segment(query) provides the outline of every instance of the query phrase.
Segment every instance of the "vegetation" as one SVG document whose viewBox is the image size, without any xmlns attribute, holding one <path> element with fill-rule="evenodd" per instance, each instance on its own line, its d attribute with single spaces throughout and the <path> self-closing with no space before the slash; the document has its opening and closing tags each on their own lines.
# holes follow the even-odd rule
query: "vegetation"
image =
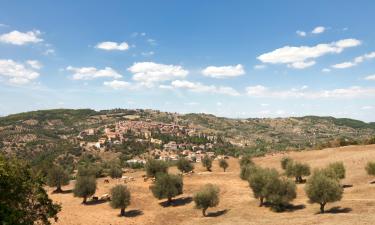
<svg viewBox="0 0 375 225">
<path fill-rule="evenodd" d="M 61 186 L 63 185 L 67 185 L 69 182 L 69 175 L 64 169 L 59 166 L 54 165 L 48 172 L 47 177 L 47 184 L 51 187 L 56 187 L 56 190 L 53 192 L 60 193 L 62 192 Z"/>
<path fill-rule="evenodd" d="M 202 159 L 202 163 L 203 167 L 204 167 L 208 170 L 206 171 L 211 171 L 212 163 L 212 159 L 207 155 L 205 155 Z"/>
<path fill-rule="evenodd" d="M 91 175 L 86 175 L 84 176 L 78 176 L 76 180 L 75 187 L 74 186 L 73 192 L 75 197 L 82 197 L 83 199 L 83 204 L 86 204 L 87 200 L 87 198 L 95 194 L 97 186 L 95 177 Z"/>
<path fill-rule="evenodd" d="M 180 170 L 182 173 L 186 173 L 190 172 L 194 170 L 194 166 L 193 165 L 188 159 L 184 158 L 180 158 L 177 162 L 176 164 L 179 171 Z"/>
<path fill-rule="evenodd" d="M 252 173 L 256 172 L 258 168 L 257 166 L 253 165 L 246 165 L 248 166 L 244 166 L 240 168 L 240 178 L 243 180 L 248 180 Z"/>
<path fill-rule="evenodd" d="M 274 169 L 267 169 L 257 168 L 255 172 L 249 175 L 248 179 L 249 185 L 253 192 L 255 198 L 258 198 L 260 202 L 258 206 L 263 206 L 264 200 L 267 196 L 268 192 L 267 188 L 269 188 L 279 176 L 278 172 Z"/>
<path fill-rule="evenodd" d="M 296 184 L 297 183 L 302 183 L 303 181 L 302 177 L 305 176 L 309 176 L 310 174 L 310 167 L 308 164 L 304 164 L 299 162 L 290 162 L 286 164 L 286 168 L 285 172 L 288 177 L 295 177 Z"/>
<path fill-rule="evenodd" d="M 222 159 L 219 160 L 219 165 L 224 171 L 225 172 L 229 165 L 227 161 L 228 160 Z"/>
<path fill-rule="evenodd" d="M 159 173 L 167 173 L 168 171 L 168 164 L 165 162 L 160 160 L 150 159 L 146 161 L 145 167 L 146 173 L 148 177 L 157 177 L 155 176 Z"/>
<path fill-rule="evenodd" d="M 242 156 L 239 162 L 240 163 L 240 167 L 251 166 L 255 165 L 254 164 L 253 160 L 252 162 L 252 157 L 248 155 L 244 156 Z"/>
<path fill-rule="evenodd" d="M 337 179 L 343 179 L 345 178 L 345 174 L 346 172 L 345 167 L 343 163 L 344 162 L 337 162 L 329 164 L 327 168 L 333 170 L 334 173 Z"/>
<path fill-rule="evenodd" d="M 125 216 L 125 210 L 128 205 L 129 207 L 131 196 L 130 192 L 127 187 L 128 186 L 122 185 L 116 185 L 116 186 L 112 188 L 110 192 L 111 194 L 111 199 L 110 206 L 115 209 L 121 208 L 120 209 L 120 216 Z"/>
<path fill-rule="evenodd" d="M 375 162 L 368 162 L 365 168 L 369 176 L 370 175 L 375 176 Z"/>
<path fill-rule="evenodd" d="M 41 177 L 33 172 L 28 164 L 23 161 L 11 158 L 6 158 L 0 154 L 0 216 L 1 224 L 17 224 L 22 225 L 39 224 L 43 224 L 47 225 L 51 223 L 49 219 L 52 218 L 57 221 L 57 215 L 61 208 L 59 205 L 53 203 L 46 192 L 43 187 L 44 183 Z"/>
<path fill-rule="evenodd" d="M 281 166 L 283 170 L 286 170 L 288 165 L 288 164 L 293 163 L 293 159 L 289 157 L 283 157 L 281 160 Z"/>
<path fill-rule="evenodd" d="M 197 209 L 202 209 L 202 213 L 205 218 L 206 215 L 206 210 L 210 207 L 214 207 L 218 205 L 219 203 L 219 188 L 215 185 L 211 184 L 207 184 L 201 188 L 194 196 L 194 201 Z"/>
<path fill-rule="evenodd" d="M 296 198 L 296 187 L 295 183 L 285 178 L 278 178 L 269 183 L 269 186 L 267 186 L 267 194 L 266 198 L 267 202 L 271 203 L 271 206 L 274 210 L 279 211 L 283 211 L 285 208 L 289 203 L 291 201 Z"/>
<path fill-rule="evenodd" d="M 172 199 L 172 198 L 179 195 L 183 193 L 183 181 L 181 176 L 164 173 L 158 173 L 157 175 L 155 184 L 150 187 L 151 190 L 154 196 L 159 199 L 167 199 L 167 203 L 171 205 Z"/>
<path fill-rule="evenodd" d="M 327 202 L 333 202 L 341 200 L 343 193 L 343 189 L 337 179 L 327 176 L 326 171 L 325 173 L 324 169 L 314 171 L 313 175 L 311 176 L 306 184 L 305 189 L 307 195 L 311 203 L 316 203 L 320 204 L 320 212 L 325 213 L 324 208 Z"/>
<path fill-rule="evenodd" d="M 110 177 L 115 179 L 116 178 L 121 178 L 122 176 L 123 171 L 122 171 L 121 167 L 120 167 L 116 165 L 113 166 L 112 165 L 109 171 L 109 173 Z"/>
</svg>

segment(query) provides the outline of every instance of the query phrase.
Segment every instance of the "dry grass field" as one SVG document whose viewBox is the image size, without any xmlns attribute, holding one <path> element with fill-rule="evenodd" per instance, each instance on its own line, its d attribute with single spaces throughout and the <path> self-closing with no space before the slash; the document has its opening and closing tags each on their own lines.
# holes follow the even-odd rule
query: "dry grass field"
<svg viewBox="0 0 375 225">
<path fill-rule="evenodd" d="M 320 207 L 316 204 L 309 204 L 304 191 L 304 184 L 297 185 L 298 192 L 297 197 L 293 202 L 294 207 L 288 211 L 279 213 L 273 212 L 267 207 L 258 207 L 258 200 L 254 199 L 246 181 L 242 181 L 239 177 L 239 167 L 237 159 L 230 159 L 230 165 L 225 174 L 214 161 L 213 172 L 205 172 L 199 163 L 195 165 L 195 174 L 184 177 L 184 194 L 178 197 L 174 206 L 164 207 L 160 204 L 163 200 L 159 201 L 153 197 L 149 189 L 150 181 L 144 182 L 142 176 L 144 172 L 137 172 L 128 175 L 137 178 L 134 182 L 128 183 L 132 196 L 131 205 L 126 209 L 128 217 L 118 217 L 120 210 L 112 209 L 107 202 L 99 204 L 85 205 L 81 204 L 82 199 L 73 197 L 73 193 L 57 194 L 51 194 L 53 200 L 62 204 L 62 210 L 59 214 L 59 221 L 55 224 L 64 225 L 70 224 L 75 225 L 91 224 L 110 225 L 120 224 L 157 225 L 234 224 L 238 225 L 247 224 L 339 224 L 375 224 L 375 184 L 369 184 L 375 179 L 367 175 L 364 167 L 368 160 L 375 160 L 375 145 L 367 146 L 351 146 L 312 151 L 274 154 L 254 159 L 258 165 L 280 169 L 280 159 L 287 154 L 296 160 L 308 163 L 313 168 L 322 167 L 333 161 L 343 161 L 346 167 L 346 177 L 342 183 L 354 185 L 345 189 L 343 199 L 339 202 L 327 204 L 326 209 L 330 211 L 325 214 L 318 214 Z M 203 218 L 200 211 L 194 208 L 194 204 L 191 200 L 193 193 L 202 185 L 208 183 L 217 184 L 221 190 L 219 207 L 208 209 L 209 217 Z M 120 182 L 111 179 L 109 184 L 104 184 L 103 179 L 98 179 L 98 185 L 97 196 L 108 193 L 110 188 Z M 73 182 L 69 185 L 62 188 L 65 190 L 72 190 Z M 170 172 L 177 173 L 176 168 L 171 168 Z M 50 194 L 52 189 L 47 189 Z"/>
</svg>

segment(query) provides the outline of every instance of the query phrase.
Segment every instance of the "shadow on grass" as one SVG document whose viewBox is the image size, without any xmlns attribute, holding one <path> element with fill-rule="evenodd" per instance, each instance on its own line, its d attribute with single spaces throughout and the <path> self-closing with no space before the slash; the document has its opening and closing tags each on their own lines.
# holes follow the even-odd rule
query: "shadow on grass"
<svg viewBox="0 0 375 225">
<path fill-rule="evenodd" d="M 187 204 L 191 203 L 193 199 L 191 198 L 193 197 L 181 197 L 183 198 L 173 199 L 172 202 L 168 203 L 168 201 L 166 201 L 159 203 L 160 205 L 164 207 L 168 207 L 173 206 L 173 207 L 186 205 Z"/>
<path fill-rule="evenodd" d="M 350 188 L 354 186 L 351 184 L 345 184 L 341 186 L 344 188 Z"/>
<path fill-rule="evenodd" d="M 295 205 L 291 204 L 287 206 L 285 206 L 285 210 L 283 211 L 288 212 L 293 212 L 299 210 L 301 210 L 307 207 L 303 204 Z"/>
<path fill-rule="evenodd" d="M 334 207 L 324 212 L 327 213 L 335 214 L 344 213 L 348 213 L 352 211 L 352 209 L 350 208 L 342 208 L 338 206 L 336 207 Z"/>
<path fill-rule="evenodd" d="M 91 201 L 87 201 L 84 205 L 95 205 L 102 204 L 108 201 L 106 200 L 89 200 Z"/>
<path fill-rule="evenodd" d="M 143 215 L 143 211 L 139 210 L 128 210 L 130 211 L 125 211 L 125 217 L 136 217 L 142 215 Z"/>
<path fill-rule="evenodd" d="M 230 210 L 226 209 L 224 210 L 222 210 L 214 212 L 207 213 L 207 217 L 217 217 L 225 214 Z"/>
<path fill-rule="evenodd" d="M 370 184 L 375 184 L 375 181 L 371 181 Z"/>
<path fill-rule="evenodd" d="M 57 190 L 52 191 L 52 194 L 68 194 L 73 193 L 73 191 L 71 188 L 70 190 L 66 190 L 56 191 Z"/>
</svg>

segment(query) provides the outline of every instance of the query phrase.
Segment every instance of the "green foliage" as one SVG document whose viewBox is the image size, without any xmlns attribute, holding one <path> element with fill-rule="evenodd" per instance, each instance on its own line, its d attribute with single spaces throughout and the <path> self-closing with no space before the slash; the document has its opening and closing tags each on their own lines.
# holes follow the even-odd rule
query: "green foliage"
<svg viewBox="0 0 375 225">
<path fill-rule="evenodd" d="M 212 159 L 207 155 L 205 155 L 202 159 L 202 163 L 203 167 L 204 167 L 208 170 L 206 171 L 211 171 L 212 163 Z"/>
<path fill-rule="evenodd" d="M 285 172 L 288 177 L 295 177 L 296 182 L 298 183 L 302 183 L 303 181 L 302 177 L 305 176 L 309 176 L 310 174 L 310 166 L 307 164 L 302 163 L 298 162 L 293 162 L 295 163 L 289 163 L 287 164 Z"/>
<path fill-rule="evenodd" d="M 330 164 L 329 164 L 327 168 L 330 169 L 332 169 L 335 174 L 336 178 L 339 179 L 343 179 L 345 178 L 345 174 L 346 172 L 345 167 L 343 163 L 344 162 L 335 162 Z"/>
<path fill-rule="evenodd" d="M 254 165 L 254 162 L 252 161 L 252 157 L 248 155 L 246 156 L 242 156 L 242 157 L 239 162 L 240 163 L 240 167 L 249 166 L 250 164 L 250 166 Z"/>
<path fill-rule="evenodd" d="M 116 209 L 120 208 L 121 209 L 120 214 L 121 216 L 125 216 L 125 208 L 130 205 L 130 201 L 131 197 L 130 191 L 128 190 L 127 186 L 123 185 L 116 185 L 116 186 L 112 188 L 110 192 L 111 194 L 111 200 L 110 205 L 111 207 Z"/>
<path fill-rule="evenodd" d="M 194 166 L 192 165 L 188 159 L 184 158 L 180 158 L 177 162 L 176 164 L 178 169 L 179 170 L 183 173 L 186 173 L 194 170 Z"/>
<path fill-rule="evenodd" d="M 279 178 L 277 179 L 272 179 L 272 181 L 268 183 L 266 188 L 267 192 L 266 197 L 267 202 L 271 203 L 271 206 L 273 210 L 277 211 L 281 211 L 285 209 L 285 208 L 289 203 L 291 201 L 296 198 L 296 187 L 295 183 L 285 178 Z"/>
<path fill-rule="evenodd" d="M 227 161 L 228 160 L 222 159 L 219 160 L 219 165 L 222 169 L 223 167 L 224 172 L 225 172 L 229 165 Z"/>
<path fill-rule="evenodd" d="M 47 184 L 51 187 L 56 187 L 56 188 L 55 192 L 60 193 L 58 192 L 62 192 L 61 186 L 63 185 L 67 185 L 69 182 L 69 175 L 64 169 L 59 166 L 53 165 L 48 172 L 47 177 Z"/>
<path fill-rule="evenodd" d="M 57 214 L 62 208 L 58 205 L 53 203 L 46 192 L 43 187 L 44 185 L 42 178 L 34 173 L 28 164 L 20 160 L 6 158 L 0 154 L 0 216 L 1 224 L 15 224 L 20 225 L 43 224 L 51 224 L 50 217 L 57 221 Z"/>
<path fill-rule="evenodd" d="M 94 164 L 88 164 L 80 165 L 78 168 L 78 172 L 77 176 L 93 176 L 97 178 L 102 177 L 104 176 L 103 172 L 103 168 L 101 164 L 96 163 Z"/>
<path fill-rule="evenodd" d="M 155 184 L 150 187 L 151 190 L 155 198 L 162 199 L 167 198 L 168 202 L 168 204 L 170 204 L 172 200 L 172 198 L 183 193 L 183 181 L 181 176 L 164 173 L 158 173 L 156 179 Z"/>
<path fill-rule="evenodd" d="M 82 197 L 83 199 L 83 204 L 85 204 L 87 200 L 87 198 L 95 194 L 96 188 L 97 188 L 96 179 L 94 176 L 90 175 L 86 175 L 84 176 L 78 176 L 76 180 L 75 186 L 73 190 L 74 196 L 77 197 Z"/>
<path fill-rule="evenodd" d="M 259 198 L 260 202 L 260 206 L 264 205 L 263 204 L 263 200 L 267 197 L 268 192 L 267 188 L 271 186 L 278 177 L 279 176 L 278 172 L 274 169 L 265 169 L 258 167 L 257 168 L 254 172 L 249 175 L 248 179 L 249 185 L 253 192 L 255 198 Z"/>
<path fill-rule="evenodd" d="M 293 163 L 293 159 L 289 157 L 285 156 L 287 157 L 283 157 L 281 160 L 281 166 L 283 170 L 287 170 L 286 169 L 288 165 L 288 164 Z"/>
<path fill-rule="evenodd" d="M 197 209 L 202 209 L 202 212 L 203 216 L 206 216 L 206 210 L 210 207 L 214 207 L 218 205 L 219 203 L 219 194 L 220 190 L 218 189 L 220 188 L 215 185 L 211 184 L 207 184 L 201 188 L 194 196 L 194 201 Z"/>
<path fill-rule="evenodd" d="M 257 171 L 258 167 L 254 165 L 246 165 L 248 166 L 244 166 L 240 168 L 240 178 L 243 180 L 248 180 L 251 175 L 252 174 Z"/>
<path fill-rule="evenodd" d="M 160 160 L 150 159 L 146 161 L 145 167 L 146 173 L 148 177 L 157 177 L 155 176 L 159 173 L 167 173 L 168 171 L 168 164 L 165 162 Z"/>
<path fill-rule="evenodd" d="M 375 176 L 375 162 L 368 162 L 365 168 L 369 176 L 370 175 Z"/>
<path fill-rule="evenodd" d="M 121 178 L 122 176 L 123 171 L 122 171 L 121 167 L 118 166 L 118 165 L 115 165 L 111 166 L 111 167 L 109 171 L 109 174 L 111 178 Z"/>
<path fill-rule="evenodd" d="M 311 203 L 320 203 L 320 209 L 321 213 L 324 213 L 324 206 L 329 202 L 333 202 L 341 200 L 343 193 L 343 189 L 338 180 L 331 177 L 327 176 L 326 171 L 323 169 L 314 171 L 313 175 L 311 176 L 306 184 L 305 189 L 307 195 Z"/>
</svg>

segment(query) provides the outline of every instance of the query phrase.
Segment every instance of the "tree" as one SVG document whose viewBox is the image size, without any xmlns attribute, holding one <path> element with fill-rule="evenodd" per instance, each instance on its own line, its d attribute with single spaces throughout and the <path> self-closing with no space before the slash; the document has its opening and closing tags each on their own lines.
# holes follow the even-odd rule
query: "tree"
<svg viewBox="0 0 375 225">
<path fill-rule="evenodd" d="M 56 190 L 53 192 L 60 193 L 62 192 L 61 186 L 63 185 L 67 185 L 69 182 L 69 175 L 62 167 L 58 166 L 54 166 L 48 171 L 47 176 L 47 185 L 49 185 L 51 187 L 56 187 Z"/>
<path fill-rule="evenodd" d="M 207 184 L 201 188 L 194 196 L 194 201 L 197 209 L 202 209 L 202 213 L 205 218 L 206 215 L 206 210 L 210 207 L 214 207 L 218 205 L 219 203 L 219 188 L 215 185 L 211 184 Z"/>
<path fill-rule="evenodd" d="M 266 184 L 266 198 L 267 202 L 271 203 L 272 210 L 273 209 L 277 211 L 282 211 L 289 203 L 291 201 L 296 198 L 296 187 L 295 183 L 285 178 L 281 178 L 280 177 L 276 178 L 270 179 L 272 180 Z"/>
<path fill-rule="evenodd" d="M 171 205 L 172 199 L 172 198 L 183 193 L 183 181 L 181 176 L 164 173 L 157 174 L 157 175 L 155 184 L 150 187 L 151 190 L 155 198 L 162 199 L 167 198 L 167 203 Z"/>
<path fill-rule="evenodd" d="M 212 163 L 212 159 L 207 155 L 205 155 L 202 160 L 202 163 L 203 167 L 204 167 L 208 170 L 206 171 L 211 171 Z"/>
<path fill-rule="evenodd" d="M 341 200 L 343 193 L 343 189 L 337 179 L 332 178 L 326 175 L 325 169 L 320 170 L 316 170 L 310 178 L 306 184 L 305 189 L 307 195 L 311 203 L 316 203 L 320 204 L 320 209 L 321 213 L 324 213 L 324 208 L 327 202 L 333 202 Z"/>
<path fill-rule="evenodd" d="M 189 173 L 187 172 L 193 171 L 194 167 L 190 162 L 190 161 L 184 158 L 180 158 L 177 162 L 177 168 L 183 173 Z"/>
<path fill-rule="evenodd" d="M 281 160 L 281 166 L 283 170 L 287 170 L 286 169 L 288 165 L 288 164 L 293 163 L 293 159 L 289 157 L 283 157 Z"/>
<path fill-rule="evenodd" d="M 253 163 L 252 158 L 251 156 L 242 156 L 239 162 L 240 163 L 240 167 L 249 166 L 250 166 L 254 165 L 254 161 Z"/>
<path fill-rule="evenodd" d="M 345 178 L 345 174 L 346 172 L 345 167 L 343 163 L 344 162 L 336 162 L 329 164 L 327 168 L 330 169 L 332 169 L 335 174 L 337 179 L 343 179 Z"/>
<path fill-rule="evenodd" d="M 87 200 L 88 197 L 92 196 L 95 192 L 97 187 L 96 186 L 96 181 L 95 176 L 89 175 L 87 176 L 78 176 L 76 180 L 75 186 L 73 190 L 74 196 L 77 197 L 82 197 L 83 199 L 83 204 L 86 204 Z"/>
<path fill-rule="evenodd" d="M 242 166 L 240 170 L 240 178 L 243 180 L 248 180 L 251 174 L 257 171 L 258 167 L 254 165 L 245 165 L 247 166 Z"/>
<path fill-rule="evenodd" d="M 121 208 L 120 209 L 120 216 L 125 216 L 125 210 L 128 205 L 129 207 L 131 196 L 130 192 L 127 187 L 128 186 L 122 185 L 116 185 L 116 186 L 112 188 L 110 192 L 111 194 L 111 199 L 110 206 L 115 209 Z"/>
<path fill-rule="evenodd" d="M 219 165 L 222 169 L 223 167 L 224 172 L 225 172 L 229 165 L 227 161 L 228 160 L 222 159 L 219 160 Z"/>
<path fill-rule="evenodd" d="M 369 176 L 370 175 L 375 176 L 375 162 L 368 162 L 365 168 Z"/>
<path fill-rule="evenodd" d="M 294 162 L 296 163 L 288 163 L 286 167 L 286 175 L 289 177 L 295 177 L 296 183 L 302 183 L 303 181 L 302 177 L 305 176 L 309 176 L 310 174 L 310 167 L 308 164 L 304 164 L 299 162 Z"/>
<path fill-rule="evenodd" d="M 111 166 L 109 173 L 110 177 L 114 179 L 117 178 L 121 178 L 122 176 L 123 171 L 122 170 L 119 166 L 115 165 L 116 166 Z"/>
<path fill-rule="evenodd" d="M 57 221 L 57 213 L 61 210 L 61 206 L 53 203 L 43 187 L 44 183 L 42 177 L 34 172 L 26 162 L 11 158 L 6 158 L 0 154 L 0 216 L 1 224 L 16 224 L 20 225 L 41 224 L 47 225 L 51 224 L 50 217 Z"/>
<path fill-rule="evenodd" d="M 279 175 L 278 172 L 274 169 L 268 169 L 258 168 L 251 174 L 250 175 L 248 180 L 249 184 L 249 185 L 253 192 L 255 198 L 259 198 L 260 202 L 259 206 L 263 206 L 264 200 L 267 196 L 268 192 L 267 187 L 271 186 L 270 185 L 269 183 L 271 183 L 271 185 L 276 178 L 277 180 Z"/>
<path fill-rule="evenodd" d="M 145 167 L 146 173 L 148 177 L 156 177 L 156 174 L 159 173 L 167 173 L 168 171 L 168 166 L 166 162 L 160 160 L 150 159 L 146 161 Z"/>
</svg>

